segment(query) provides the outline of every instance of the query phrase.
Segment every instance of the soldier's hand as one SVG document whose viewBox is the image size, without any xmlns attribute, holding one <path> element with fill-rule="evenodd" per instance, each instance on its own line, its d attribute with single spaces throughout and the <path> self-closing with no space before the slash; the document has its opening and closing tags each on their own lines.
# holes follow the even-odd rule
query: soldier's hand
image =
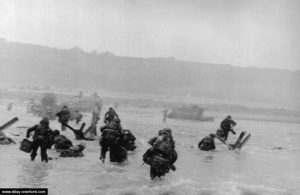
<svg viewBox="0 0 300 195">
<path fill-rule="evenodd" d="M 103 164 L 105 162 L 105 158 L 101 156 L 100 159 L 102 162 Z"/>
</svg>

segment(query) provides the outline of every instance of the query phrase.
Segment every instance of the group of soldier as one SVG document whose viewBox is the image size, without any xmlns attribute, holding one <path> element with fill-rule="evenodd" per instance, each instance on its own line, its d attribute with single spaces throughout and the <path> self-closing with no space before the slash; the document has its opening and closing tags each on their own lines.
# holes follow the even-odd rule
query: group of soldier
<svg viewBox="0 0 300 195">
<path fill-rule="evenodd" d="M 227 141 L 229 133 L 230 131 L 232 134 L 236 134 L 236 133 L 233 128 L 237 124 L 232 118 L 229 114 L 225 119 L 221 122 L 220 127 L 215 134 L 212 133 L 207 136 L 201 140 L 198 144 L 198 148 L 201 150 L 206 151 L 215 150 L 216 146 L 215 145 L 214 139 L 217 138 L 224 143 Z"/>
<path fill-rule="evenodd" d="M 123 163 L 127 158 L 129 150 L 133 151 L 136 147 L 135 142 L 136 138 L 130 131 L 122 128 L 120 117 L 111 106 L 104 116 L 104 126 L 100 127 L 101 134 L 99 144 L 101 146 L 100 159 L 104 164 L 106 158 L 106 154 L 109 150 L 109 156 L 110 162 Z M 49 126 L 49 121 L 47 118 L 43 118 L 38 125 L 36 125 L 28 129 L 26 136 L 28 139 L 32 131 L 34 133 L 31 148 L 31 160 L 33 161 L 37 155 L 37 151 L 40 146 L 41 160 L 48 163 L 47 149 L 54 145 L 55 149 L 59 151 L 61 157 L 79 157 L 84 156 L 82 152 L 85 148 L 85 144 L 80 144 L 76 146 L 73 146 L 72 141 L 65 136 L 60 134 L 59 130 L 52 131 Z M 175 171 L 176 169 L 174 164 L 176 161 L 178 156 L 175 147 L 175 142 L 172 135 L 172 130 L 168 128 L 159 130 L 158 135 L 149 140 L 150 148 L 146 150 L 143 156 L 143 161 L 150 166 L 150 175 L 151 179 L 159 178 L 163 176 L 171 170 Z M 68 123 L 70 119 L 70 110 L 66 105 L 56 114 L 61 125 L 61 131 L 65 131 L 67 127 L 74 132 L 76 140 L 82 140 L 89 141 L 96 140 L 89 135 L 97 135 L 97 124 L 100 119 L 101 106 L 97 105 L 96 106 L 92 113 L 92 118 L 90 127 L 85 132 L 83 131 L 85 123 L 82 124 L 80 129 L 77 130 L 71 127 Z M 226 141 L 228 137 L 229 132 L 236 134 L 232 127 L 236 125 L 236 122 L 232 120 L 231 116 L 227 116 L 221 123 L 220 128 L 215 134 L 210 134 L 204 138 L 199 142 L 198 147 L 201 150 L 207 151 L 215 149 L 214 139 L 217 138 Z M 79 123 L 83 114 L 77 113 L 78 118 L 75 116 L 76 123 Z"/>
<path fill-rule="evenodd" d="M 133 151 L 136 147 L 135 142 L 136 138 L 130 131 L 122 128 L 120 117 L 111 106 L 104 116 L 104 126 L 100 127 L 101 134 L 99 144 L 101 146 L 100 159 L 104 164 L 106 158 L 106 154 L 109 150 L 109 156 L 110 162 L 121 163 L 127 160 L 128 151 Z M 26 138 L 28 139 L 33 132 L 30 154 L 31 160 L 34 161 L 37 155 L 38 148 L 40 148 L 41 156 L 41 160 L 47 163 L 49 159 L 47 155 L 47 149 L 51 148 L 54 144 L 55 149 L 60 152 L 60 157 L 79 157 L 84 156 L 82 152 L 85 148 L 85 144 L 80 144 L 74 147 L 72 141 L 65 136 L 60 134 L 60 130 L 52 130 L 49 126 L 49 118 L 43 118 L 40 123 L 32 127 L 27 130 Z M 174 164 L 177 159 L 177 155 L 171 129 L 166 128 L 159 131 L 157 136 L 153 138 L 149 141 L 150 147 L 143 156 L 143 162 L 151 166 L 150 173 L 151 180 L 152 179 L 163 176 L 171 170 L 176 171 L 176 168 Z M 76 139 L 88 141 L 95 140 L 87 137 L 87 133 L 96 134 L 97 124 L 100 119 L 101 106 L 96 106 L 92 113 L 92 118 L 90 127 L 84 133 L 83 130 L 85 123 L 82 124 L 80 129 L 77 130 L 71 127 L 68 123 L 70 119 L 70 110 L 67 106 L 63 106 L 63 108 L 55 115 L 58 116 L 58 120 L 61 124 L 61 131 L 65 131 L 68 128 L 73 131 Z"/>
</svg>

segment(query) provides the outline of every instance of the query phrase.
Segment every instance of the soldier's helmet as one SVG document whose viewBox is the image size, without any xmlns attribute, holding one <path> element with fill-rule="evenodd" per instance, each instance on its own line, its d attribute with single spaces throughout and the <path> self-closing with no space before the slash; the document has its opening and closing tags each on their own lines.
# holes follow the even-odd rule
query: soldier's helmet
<svg viewBox="0 0 300 195">
<path fill-rule="evenodd" d="M 172 137 L 172 130 L 169 128 L 165 128 L 160 130 L 159 131 L 158 135 L 161 136 L 168 137 Z"/>
<path fill-rule="evenodd" d="M 232 119 L 231 115 L 229 115 L 225 118 L 229 119 Z"/>
<path fill-rule="evenodd" d="M 40 124 L 47 125 L 49 125 L 49 119 L 47 118 L 43 118 L 40 122 Z"/>
<path fill-rule="evenodd" d="M 212 133 L 208 135 L 212 138 L 215 138 L 216 136 L 216 135 Z"/>
<path fill-rule="evenodd" d="M 54 136 L 60 135 L 60 134 L 59 130 L 54 130 L 53 132 Z"/>
</svg>

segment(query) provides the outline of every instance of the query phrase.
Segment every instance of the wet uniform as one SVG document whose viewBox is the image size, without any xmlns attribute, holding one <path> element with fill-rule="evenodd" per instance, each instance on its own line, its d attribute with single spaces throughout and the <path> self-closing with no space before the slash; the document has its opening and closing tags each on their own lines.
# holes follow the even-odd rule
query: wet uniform
<svg viewBox="0 0 300 195">
<path fill-rule="evenodd" d="M 130 130 L 123 130 L 123 133 L 120 141 L 120 145 L 126 149 L 127 150 L 131 150 L 131 151 L 135 150 L 137 146 L 135 144 L 136 137 L 134 136 Z"/>
<path fill-rule="evenodd" d="M 94 136 L 97 136 L 97 124 L 100 119 L 100 114 L 101 110 L 100 107 L 97 107 L 93 109 L 92 115 L 92 119 L 90 127 L 86 130 L 84 134 L 88 137 L 92 139 L 96 137 Z"/>
<path fill-rule="evenodd" d="M 212 136 L 208 136 L 204 138 L 199 142 L 198 147 L 201 150 L 207 151 L 211 150 L 215 150 L 216 146 L 215 148 L 214 138 L 210 137 Z"/>
<path fill-rule="evenodd" d="M 219 136 L 225 139 L 226 140 L 227 140 L 229 132 L 229 131 L 233 133 L 234 135 L 235 133 L 235 132 L 232 128 L 232 126 L 235 126 L 236 124 L 237 123 L 230 118 L 228 117 L 226 118 L 222 121 L 220 125 L 221 129 L 222 130 L 217 133 L 218 135 Z"/>
<path fill-rule="evenodd" d="M 160 136 L 152 138 L 148 143 L 153 146 L 147 150 L 143 156 L 143 160 L 146 164 L 150 165 L 150 176 L 152 180 L 156 177 L 160 177 L 159 178 L 169 172 L 170 168 L 171 169 L 175 172 L 176 168 L 174 164 L 177 159 L 177 153 L 175 149 L 175 143 L 173 140 L 170 129 L 164 129 L 159 131 L 159 135 Z"/>
<path fill-rule="evenodd" d="M 113 162 L 122 162 L 127 159 L 127 150 L 123 147 L 121 145 L 120 140 L 123 135 L 123 131 L 120 122 L 119 123 L 116 119 L 112 121 L 112 122 L 105 126 L 101 128 L 102 135 L 99 143 L 101 147 L 101 153 L 100 158 L 103 162 L 107 151 L 110 150 L 110 161 Z"/>
<path fill-rule="evenodd" d="M 41 121 L 41 123 L 30 128 L 27 131 L 26 137 L 29 138 L 31 132 L 34 132 L 32 146 L 31 160 L 34 161 L 35 157 L 36 157 L 38 148 L 40 147 L 41 151 L 41 160 L 47 162 L 48 162 L 47 152 L 47 148 L 50 141 L 51 130 L 48 125 L 47 123 Z"/>
<path fill-rule="evenodd" d="M 70 111 L 67 107 L 64 106 L 60 112 L 56 114 L 59 118 L 58 120 L 61 124 L 61 130 L 65 131 L 66 130 L 66 126 L 64 125 L 63 124 L 63 123 L 67 124 L 71 116 Z"/>
<path fill-rule="evenodd" d="M 74 118 L 76 122 L 76 124 L 79 124 L 83 117 L 83 115 L 78 111 L 77 110 L 74 114 Z"/>
<path fill-rule="evenodd" d="M 74 145 L 72 143 L 66 136 L 62 135 L 58 135 L 54 137 L 54 145 L 55 149 L 61 150 L 66 149 L 68 149 Z"/>
<path fill-rule="evenodd" d="M 82 157 L 85 155 L 81 152 L 85 149 L 85 144 L 81 143 L 82 144 L 76 145 L 77 146 L 71 148 L 67 150 L 65 150 L 60 153 L 60 157 Z"/>
<path fill-rule="evenodd" d="M 108 124 L 114 120 L 114 119 L 119 117 L 117 113 L 116 113 L 114 109 L 110 108 L 109 111 L 106 112 L 104 118 L 104 123 L 107 124 Z"/>
</svg>

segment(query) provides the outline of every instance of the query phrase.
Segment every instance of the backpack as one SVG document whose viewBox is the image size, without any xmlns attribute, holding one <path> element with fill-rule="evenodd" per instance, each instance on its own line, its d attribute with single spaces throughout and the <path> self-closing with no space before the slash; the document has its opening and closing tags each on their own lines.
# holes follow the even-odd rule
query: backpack
<svg viewBox="0 0 300 195">
<path fill-rule="evenodd" d="M 107 143 L 108 144 L 114 144 L 118 143 L 119 139 L 120 139 L 121 133 L 117 130 L 109 129 L 105 129 L 103 132 L 103 141 Z"/>
<path fill-rule="evenodd" d="M 153 155 L 144 159 L 144 162 L 152 167 L 157 168 L 163 166 L 168 166 L 170 163 L 171 162 L 167 159 L 158 154 L 154 154 L 156 155 Z"/>
<path fill-rule="evenodd" d="M 154 148 L 159 151 L 163 153 L 164 154 L 170 154 L 172 150 L 172 148 L 170 142 L 166 140 L 156 140 L 154 144 Z"/>
<path fill-rule="evenodd" d="M 36 130 L 33 138 L 35 140 L 39 140 L 43 141 L 50 136 L 48 134 L 49 129 L 48 127 L 44 127 L 40 125 L 39 125 Z"/>
</svg>

